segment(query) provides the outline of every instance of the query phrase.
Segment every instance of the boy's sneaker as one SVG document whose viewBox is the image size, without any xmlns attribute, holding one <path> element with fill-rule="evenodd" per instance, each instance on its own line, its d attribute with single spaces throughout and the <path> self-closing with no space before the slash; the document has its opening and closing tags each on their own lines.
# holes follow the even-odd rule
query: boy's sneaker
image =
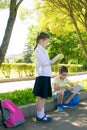
<svg viewBox="0 0 87 130">
<path fill-rule="evenodd" d="M 68 102 L 70 103 L 63 103 L 63 107 L 68 108 L 66 107 L 73 108 L 74 108 L 74 106 L 72 102 Z"/>
<path fill-rule="evenodd" d="M 59 111 L 63 111 L 63 105 L 62 104 L 58 104 L 57 109 Z"/>
</svg>

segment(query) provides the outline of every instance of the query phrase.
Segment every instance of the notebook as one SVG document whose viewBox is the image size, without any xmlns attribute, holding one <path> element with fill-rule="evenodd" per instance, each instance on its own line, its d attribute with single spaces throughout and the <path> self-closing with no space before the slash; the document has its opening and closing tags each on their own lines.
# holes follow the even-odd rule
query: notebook
<svg viewBox="0 0 87 130">
<path fill-rule="evenodd" d="M 55 64 L 62 60 L 64 57 L 64 55 L 63 54 L 59 54 L 55 56 L 51 61 L 52 64 Z"/>
<path fill-rule="evenodd" d="M 74 86 L 72 92 L 73 93 L 77 94 L 75 93 L 77 93 L 82 89 L 83 85 L 78 84 Z"/>
</svg>

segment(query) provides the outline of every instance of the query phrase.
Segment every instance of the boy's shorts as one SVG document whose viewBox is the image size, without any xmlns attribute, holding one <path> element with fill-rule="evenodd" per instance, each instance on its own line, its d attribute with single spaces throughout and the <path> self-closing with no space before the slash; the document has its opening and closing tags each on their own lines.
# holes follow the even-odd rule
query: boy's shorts
<svg viewBox="0 0 87 130">
<path fill-rule="evenodd" d="M 74 93 L 75 94 L 79 94 L 77 93 L 81 90 L 83 86 L 79 84 L 78 84 L 76 85 L 75 85 L 72 91 L 70 91 L 67 89 L 65 90 L 64 95 L 64 99 L 66 99 L 72 95 Z M 53 100 L 56 100 L 58 97 L 58 92 L 55 92 L 53 95 Z"/>
</svg>

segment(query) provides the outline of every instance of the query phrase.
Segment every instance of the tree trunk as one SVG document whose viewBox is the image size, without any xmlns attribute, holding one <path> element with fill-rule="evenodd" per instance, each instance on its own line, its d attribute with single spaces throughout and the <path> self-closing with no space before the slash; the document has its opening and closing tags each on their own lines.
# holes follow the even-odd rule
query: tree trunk
<svg viewBox="0 0 87 130">
<path fill-rule="evenodd" d="M 9 17 L 7 25 L 5 32 L 5 34 L 0 48 L 0 65 L 1 65 L 4 59 L 6 52 L 7 51 L 10 40 L 11 36 L 14 23 L 16 18 L 16 14 L 15 13 L 13 17 L 11 13 L 9 16 Z"/>
<path fill-rule="evenodd" d="M 1 65 L 4 59 L 5 55 L 7 51 L 11 36 L 12 32 L 16 17 L 18 8 L 23 0 L 20 0 L 18 3 L 17 0 L 11 0 L 10 3 L 10 11 L 8 12 L 10 12 L 8 20 L 7 25 L 4 36 L 0 49 L 0 65 Z"/>
<path fill-rule="evenodd" d="M 58 0 L 59 1 L 49 0 L 49 2 L 53 3 L 55 7 L 58 8 L 60 11 L 63 11 L 61 10 L 62 7 L 64 9 L 67 10 L 69 14 L 69 16 L 72 19 L 72 21 L 75 28 L 78 36 L 78 39 L 79 39 L 80 43 L 83 50 L 83 51 L 86 58 L 87 58 L 87 51 L 84 40 L 83 40 L 79 29 L 76 21 L 73 14 L 73 9 L 72 6 L 73 4 L 72 4 L 74 1 L 70 1 L 69 0 L 67 1 L 68 0 L 62 1 L 62 0 Z M 85 24 L 85 27 L 87 31 L 87 0 L 85 1 L 85 10 L 86 10 L 86 12 L 85 12 L 85 16 L 84 16 L 84 24 Z M 84 2 L 81 3 L 84 4 Z M 64 2 L 66 2 L 64 3 Z M 46 0 L 47 1 L 47 0 Z M 66 4 L 65 4 L 66 3 Z M 59 8 L 60 7 L 60 8 Z"/>
<path fill-rule="evenodd" d="M 76 22 L 74 18 L 73 14 L 70 13 L 71 18 L 76 29 L 77 34 L 79 38 L 80 43 L 84 53 L 84 54 L 87 59 L 87 52 L 86 47 L 81 35 L 80 31 Z"/>
</svg>

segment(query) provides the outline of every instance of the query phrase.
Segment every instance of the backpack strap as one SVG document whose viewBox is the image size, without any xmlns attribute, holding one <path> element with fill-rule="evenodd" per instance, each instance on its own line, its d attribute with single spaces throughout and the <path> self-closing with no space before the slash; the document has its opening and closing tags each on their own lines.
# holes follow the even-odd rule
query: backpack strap
<svg viewBox="0 0 87 130">
<path fill-rule="evenodd" d="M 0 107 L 2 119 L 2 124 L 6 129 L 5 123 L 4 125 L 4 120 L 2 107 L 1 104 L 1 99 L 0 102 Z"/>
<path fill-rule="evenodd" d="M 1 109 L 1 99 L 0 101 L 0 111 Z"/>
</svg>

